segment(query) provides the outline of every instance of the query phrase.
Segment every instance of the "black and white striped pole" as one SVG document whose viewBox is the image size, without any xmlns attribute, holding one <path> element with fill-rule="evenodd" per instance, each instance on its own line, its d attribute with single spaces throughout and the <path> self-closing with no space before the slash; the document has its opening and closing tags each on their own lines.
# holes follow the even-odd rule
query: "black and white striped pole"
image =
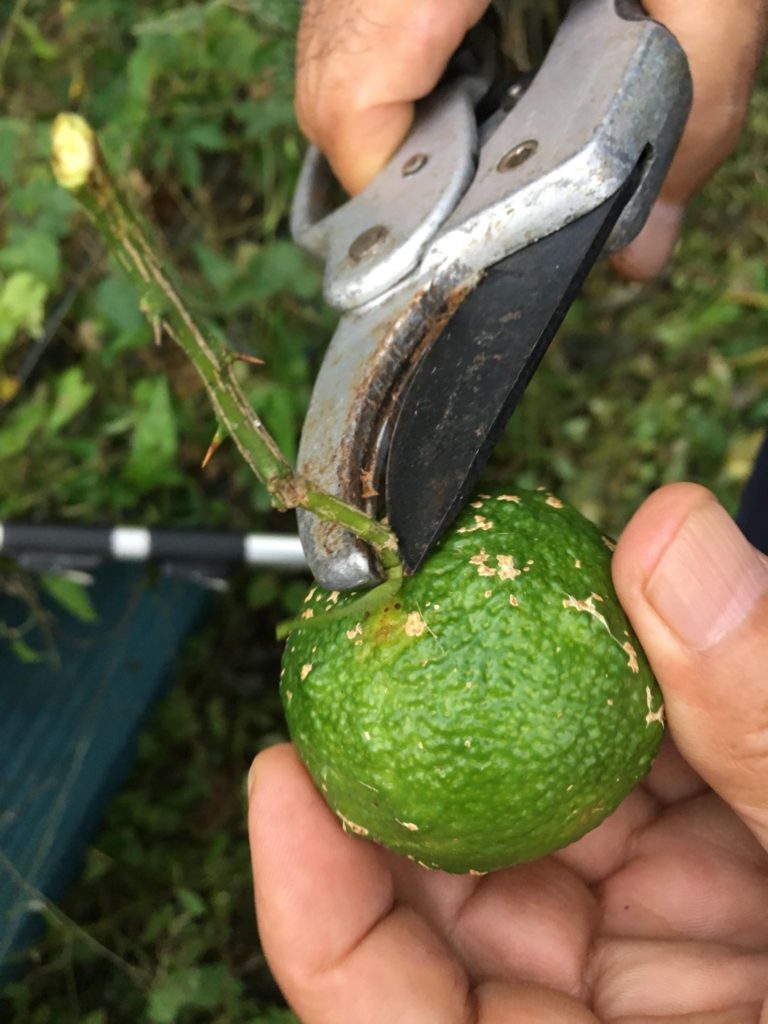
<svg viewBox="0 0 768 1024">
<path fill-rule="evenodd" d="M 42 524 L 18 521 L 0 522 L 0 556 L 6 556 L 31 569 L 59 571 L 90 569 L 104 562 L 140 563 L 151 562 L 171 567 L 178 571 L 189 570 L 189 574 L 201 582 L 212 581 L 222 572 L 240 566 L 298 573 L 307 568 L 298 536 L 262 533 L 248 533 L 187 528 L 157 528 L 138 526 L 89 526 L 64 523 Z"/>
</svg>

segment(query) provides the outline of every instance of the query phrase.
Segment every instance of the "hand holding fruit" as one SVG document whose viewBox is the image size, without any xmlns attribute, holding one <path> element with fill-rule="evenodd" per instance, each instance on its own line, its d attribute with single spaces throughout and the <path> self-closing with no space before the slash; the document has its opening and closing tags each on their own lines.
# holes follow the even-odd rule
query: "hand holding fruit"
<svg viewBox="0 0 768 1024">
<path fill-rule="evenodd" d="M 518 1019 L 532 1022 L 633 1021 L 759 1024 L 768 987 L 768 559 L 753 550 L 707 491 L 692 485 L 674 485 L 654 494 L 628 525 L 614 558 L 615 585 L 663 688 L 671 735 L 649 776 L 602 825 L 573 845 L 541 860 L 482 877 L 456 876 L 430 871 L 344 832 L 288 746 L 274 748 L 257 757 L 251 779 L 251 833 L 258 917 L 263 946 L 279 983 L 304 1024 L 499 1022 Z"/>
<path fill-rule="evenodd" d="M 414 101 L 430 93 L 467 30 L 482 16 L 489 0 L 344 0 L 306 0 L 299 34 L 295 109 L 304 133 L 326 153 L 339 180 L 352 194 L 361 190 L 391 157 L 410 130 Z M 673 31 L 688 55 L 694 86 L 694 104 L 680 148 L 647 226 L 626 250 L 612 258 L 615 265 L 626 277 L 643 279 L 658 273 L 670 255 L 678 235 L 686 202 L 714 173 L 736 144 L 746 113 L 753 77 L 764 47 L 768 7 L 762 0 L 643 0 L 648 13 Z"/>
</svg>

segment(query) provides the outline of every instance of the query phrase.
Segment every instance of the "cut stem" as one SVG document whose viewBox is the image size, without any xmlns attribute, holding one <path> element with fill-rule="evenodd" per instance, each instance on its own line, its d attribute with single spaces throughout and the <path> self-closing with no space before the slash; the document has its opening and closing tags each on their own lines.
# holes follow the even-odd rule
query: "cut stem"
<svg viewBox="0 0 768 1024">
<path fill-rule="evenodd" d="M 164 331 L 179 345 L 196 368 L 206 388 L 221 432 L 229 434 L 249 467 L 268 490 L 273 505 L 281 510 L 300 506 L 323 519 L 339 524 L 372 546 L 387 575 L 400 566 L 396 540 L 388 528 L 355 507 L 316 488 L 310 481 L 299 478 L 249 403 L 233 370 L 239 358 L 213 323 L 193 312 L 172 272 L 160 255 L 149 233 L 110 173 L 94 133 L 83 117 L 65 112 L 55 119 L 52 130 L 53 168 L 58 182 L 79 200 L 139 293 L 141 306 L 158 336 Z"/>
</svg>

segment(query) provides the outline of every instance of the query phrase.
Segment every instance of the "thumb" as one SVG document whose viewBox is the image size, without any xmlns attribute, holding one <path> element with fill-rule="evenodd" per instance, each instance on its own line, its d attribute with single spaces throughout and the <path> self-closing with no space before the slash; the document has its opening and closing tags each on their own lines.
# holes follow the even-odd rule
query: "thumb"
<svg viewBox="0 0 768 1024">
<path fill-rule="evenodd" d="M 674 484 L 660 490 L 644 503 L 624 532 L 614 557 L 613 570 L 617 591 L 650 660 L 664 693 L 669 725 L 679 750 L 700 776 L 730 804 L 768 850 L 768 558 L 753 548 L 710 492 L 694 484 Z"/>
</svg>

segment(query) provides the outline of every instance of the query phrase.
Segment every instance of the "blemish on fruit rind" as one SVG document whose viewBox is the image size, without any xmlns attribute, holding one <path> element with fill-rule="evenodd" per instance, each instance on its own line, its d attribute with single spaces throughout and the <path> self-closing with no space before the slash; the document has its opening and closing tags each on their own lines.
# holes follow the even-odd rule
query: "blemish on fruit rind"
<svg viewBox="0 0 768 1024">
<path fill-rule="evenodd" d="M 413 832 L 419 831 L 419 827 L 415 823 L 403 821 L 399 819 L 395 818 L 395 821 L 400 825 L 410 831 Z"/>
<path fill-rule="evenodd" d="M 647 713 L 645 717 L 646 725 L 651 725 L 654 721 L 659 723 L 663 728 L 665 724 L 665 710 L 663 701 L 655 712 L 653 709 L 653 694 L 650 687 L 646 686 Z"/>
<path fill-rule="evenodd" d="M 516 607 L 520 604 L 518 599 L 515 595 L 511 594 L 509 596 L 509 604 L 514 607 Z"/>
<path fill-rule="evenodd" d="M 455 531 L 459 534 L 471 533 L 479 530 L 486 531 L 493 528 L 493 521 L 487 519 L 481 515 L 474 515 L 474 526 L 460 527 Z"/>
<path fill-rule="evenodd" d="M 506 494 L 502 495 L 497 495 L 496 499 L 497 501 L 512 502 L 518 504 L 522 503 L 520 497 L 516 495 L 509 495 Z"/>
<path fill-rule="evenodd" d="M 316 592 L 317 589 L 314 585 L 309 591 L 304 599 L 304 603 L 308 603 L 312 599 Z"/>
<path fill-rule="evenodd" d="M 345 831 L 361 836 L 368 836 L 370 831 L 366 828 L 357 824 L 345 816 L 337 809 L 335 809 L 335 813 L 339 818 Z"/>
<path fill-rule="evenodd" d="M 605 546 L 611 551 L 615 551 L 617 546 L 615 542 L 608 537 L 602 534 L 601 539 Z"/>
<path fill-rule="evenodd" d="M 639 671 L 638 657 L 636 651 L 630 641 L 627 641 L 622 645 L 622 649 L 628 654 L 628 668 L 636 675 Z"/>
<path fill-rule="evenodd" d="M 468 873 L 471 876 L 481 877 L 486 875 L 490 872 L 484 871 L 469 868 Z"/>
<path fill-rule="evenodd" d="M 560 509 L 564 507 L 563 502 L 559 499 L 551 495 L 549 495 L 546 500 L 545 504 L 556 509 Z"/>
<path fill-rule="evenodd" d="M 492 576 L 496 575 L 496 569 L 486 564 L 489 557 L 485 549 L 481 549 L 479 553 L 470 557 L 468 564 L 475 565 L 479 576 Z"/>
<path fill-rule="evenodd" d="M 362 622 L 358 622 L 353 628 L 346 631 L 345 635 L 349 640 L 353 640 L 362 634 Z"/>
<path fill-rule="evenodd" d="M 514 579 L 521 574 L 521 570 L 515 566 L 514 557 L 511 555 L 498 555 L 496 559 L 498 564 L 498 576 L 500 580 L 510 580 Z"/>
<path fill-rule="evenodd" d="M 303 612 L 301 614 L 301 619 L 311 619 L 314 615 L 314 611 L 312 608 L 308 608 Z"/>
<path fill-rule="evenodd" d="M 572 608 L 580 612 L 586 612 L 589 614 L 605 628 L 608 633 L 612 635 L 611 631 L 605 616 L 596 609 L 594 605 L 594 600 L 597 595 L 592 594 L 585 600 L 580 600 L 570 595 L 563 599 L 563 607 L 567 609 Z"/>
<path fill-rule="evenodd" d="M 407 636 L 414 637 L 420 637 L 426 631 L 427 627 L 426 621 L 417 610 L 408 614 L 404 624 L 404 630 Z"/>
<path fill-rule="evenodd" d="M 302 666 L 300 672 L 300 677 L 303 682 L 312 670 L 313 667 L 312 664 L 307 663 Z"/>
</svg>

